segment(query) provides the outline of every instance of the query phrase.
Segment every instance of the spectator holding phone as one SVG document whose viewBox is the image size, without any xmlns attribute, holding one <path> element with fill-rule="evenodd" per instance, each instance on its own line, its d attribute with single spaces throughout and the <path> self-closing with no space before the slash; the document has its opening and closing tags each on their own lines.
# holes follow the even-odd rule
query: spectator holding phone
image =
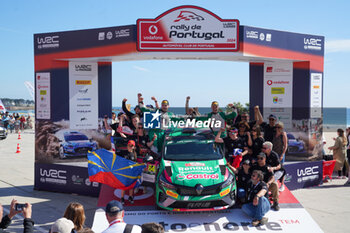
<svg viewBox="0 0 350 233">
<path fill-rule="evenodd" d="M 19 213 L 22 213 L 24 218 L 23 223 L 24 229 L 24 233 L 32 233 L 34 224 L 33 220 L 31 219 L 32 211 L 32 207 L 30 203 L 20 204 L 18 204 L 17 200 L 13 199 L 10 206 L 10 213 L 2 218 L 3 214 L 3 208 L 0 203 L 0 216 L 1 220 L 0 225 L 0 233 L 4 233 L 7 232 L 3 229 L 5 229 L 10 225 L 13 218 L 13 217 Z"/>
</svg>

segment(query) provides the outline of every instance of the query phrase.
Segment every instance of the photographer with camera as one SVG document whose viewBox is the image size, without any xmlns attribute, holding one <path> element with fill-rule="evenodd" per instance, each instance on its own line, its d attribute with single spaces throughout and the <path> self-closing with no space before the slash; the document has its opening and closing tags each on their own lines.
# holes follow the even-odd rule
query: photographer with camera
<svg viewBox="0 0 350 233">
<path fill-rule="evenodd" d="M 3 229 L 5 229 L 10 225 L 13 218 L 13 217 L 19 213 L 22 213 L 24 218 L 23 223 L 24 229 L 23 233 L 32 233 L 33 231 L 34 222 L 31 218 L 32 212 L 32 207 L 30 203 L 21 204 L 17 203 L 17 200 L 13 199 L 10 206 L 10 210 L 9 214 L 2 217 L 3 215 L 3 208 L 0 203 L 0 216 L 1 220 L 0 225 L 0 233 L 3 233 L 7 232 Z"/>
</svg>

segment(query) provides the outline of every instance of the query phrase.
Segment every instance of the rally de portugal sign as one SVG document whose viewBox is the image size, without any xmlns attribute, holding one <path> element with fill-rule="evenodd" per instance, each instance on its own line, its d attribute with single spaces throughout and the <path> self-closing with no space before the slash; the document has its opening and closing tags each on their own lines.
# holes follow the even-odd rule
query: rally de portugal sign
<svg viewBox="0 0 350 233">
<path fill-rule="evenodd" d="M 137 19 L 137 49 L 140 51 L 212 51 L 218 52 L 223 51 L 238 51 L 239 47 L 239 21 L 235 19 L 222 19 L 208 10 L 195 6 L 180 6 L 167 11 L 159 16 L 155 19 Z"/>
</svg>

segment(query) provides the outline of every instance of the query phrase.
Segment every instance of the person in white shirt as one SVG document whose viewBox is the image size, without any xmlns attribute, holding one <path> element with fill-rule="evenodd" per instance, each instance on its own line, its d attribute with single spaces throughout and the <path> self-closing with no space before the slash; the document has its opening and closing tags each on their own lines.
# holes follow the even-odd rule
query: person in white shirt
<svg viewBox="0 0 350 233">
<path fill-rule="evenodd" d="M 105 209 L 107 221 L 109 222 L 109 227 L 104 231 L 101 233 L 141 233 L 142 229 L 141 227 L 137 225 L 133 225 L 125 223 L 123 219 L 124 217 L 124 210 L 123 206 L 119 201 L 113 200 L 106 205 L 106 209 Z"/>
</svg>

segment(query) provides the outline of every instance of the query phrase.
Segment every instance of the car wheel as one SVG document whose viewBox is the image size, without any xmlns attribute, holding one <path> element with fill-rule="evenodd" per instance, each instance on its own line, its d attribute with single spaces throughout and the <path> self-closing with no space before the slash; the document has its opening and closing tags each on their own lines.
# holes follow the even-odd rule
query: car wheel
<svg viewBox="0 0 350 233">
<path fill-rule="evenodd" d="M 59 150 L 59 158 L 61 159 L 65 159 L 66 157 L 64 153 L 64 150 L 62 146 L 61 146 Z"/>
</svg>

